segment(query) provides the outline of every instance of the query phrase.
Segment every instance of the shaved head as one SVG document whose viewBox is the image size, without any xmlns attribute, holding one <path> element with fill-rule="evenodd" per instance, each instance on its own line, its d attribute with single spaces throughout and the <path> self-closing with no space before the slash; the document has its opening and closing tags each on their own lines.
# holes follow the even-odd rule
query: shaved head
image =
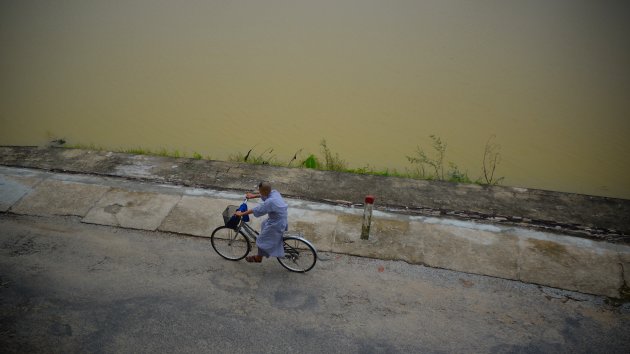
<svg viewBox="0 0 630 354">
<path fill-rule="evenodd" d="M 271 190 L 272 190 L 271 185 L 269 182 L 260 182 L 259 186 L 258 186 L 260 194 L 266 196 L 270 194 Z"/>
</svg>

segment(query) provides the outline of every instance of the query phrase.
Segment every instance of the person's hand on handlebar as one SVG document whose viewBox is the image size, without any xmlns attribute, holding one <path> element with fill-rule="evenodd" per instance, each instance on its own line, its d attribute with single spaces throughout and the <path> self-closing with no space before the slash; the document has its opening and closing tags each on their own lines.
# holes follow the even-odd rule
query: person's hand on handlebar
<svg viewBox="0 0 630 354">
<path fill-rule="evenodd" d="M 247 193 L 246 195 L 246 199 L 250 199 L 259 198 L 260 196 L 260 194 L 256 193 Z"/>
<path fill-rule="evenodd" d="M 245 212 L 237 211 L 233 214 L 239 217 L 241 217 L 247 215 L 252 214 L 253 211 L 251 209 L 246 211 Z"/>
</svg>

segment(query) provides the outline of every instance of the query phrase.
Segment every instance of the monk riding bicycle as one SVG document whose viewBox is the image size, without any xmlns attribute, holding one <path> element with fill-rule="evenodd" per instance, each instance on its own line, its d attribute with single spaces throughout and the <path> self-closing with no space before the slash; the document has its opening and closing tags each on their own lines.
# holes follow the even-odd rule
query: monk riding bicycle
<svg viewBox="0 0 630 354">
<path fill-rule="evenodd" d="M 225 259 L 236 261 L 244 258 L 249 262 L 258 263 L 262 261 L 264 257 L 276 257 L 281 265 L 290 271 L 299 272 L 306 272 L 313 268 L 317 260 L 317 254 L 314 246 L 298 234 L 292 235 L 287 233 L 288 226 L 287 217 L 287 205 L 282 198 L 279 192 L 272 190 L 270 184 L 262 181 L 258 186 L 260 194 L 247 193 L 245 200 L 240 207 L 230 205 L 223 213 L 225 225 L 215 229 L 211 236 L 211 243 L 216 252 Z M 248 223 L 250 213 L 257 217 L 268 215 L 268 218 L 263 221 L 260 233 L 253 229 Z M 262 198 L 263 203 L 252 209 L 247 210 L 247 199 Z M 251 244 L 252 240 L 256 244 L 258 251 L 257 255 L 247 257 L 252 248 Z"/>
</svg>

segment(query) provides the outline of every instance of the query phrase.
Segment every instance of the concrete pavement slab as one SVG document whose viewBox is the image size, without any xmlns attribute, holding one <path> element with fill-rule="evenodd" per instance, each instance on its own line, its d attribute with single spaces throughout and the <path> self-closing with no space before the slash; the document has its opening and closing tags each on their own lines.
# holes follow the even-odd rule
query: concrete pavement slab
<svg viewBox="0 0 630 354">
<path fill-rule="evenodd" d="M 104 225 L 117 226 L 154 231 L 158 228 L 169 213 L 181 198 L 179 195 L 172 195 L 130 191 L 118 189 L 112 189 L 105 194 L 100 200 L 87 214 L 82 221 L 88 223 Z"/>
<path fill-rule="evenodd" d="M 361 240 L 361 228 L 363 216 L 356 211 L 352 213 L 349 210 L 347 213 L 339 214 L 337 220 L 333 242 L 333 252 L 340 253 L 345 253 L 359 256 L 389 259 L 396 254 L 396 249 L 391 247 L 393 242 L 397 242 L 407 234 L 400 233 L 385 235 L 374 231 L 375 224 L 379 223 L 379 218 L 372 217 L 372 227 L 368 240 Z M 404 228 L 409 226 L 404 226 L 405 221 L 400 221 L 400 226 Z"/>
<path fill-rule="evenodd" d="M 424 250 L 424 263 L 431 266 L 450 269 L 456 269 L 473 273 L 483 273 L 493 276 L 515 279 L 518 275 L 517 260 L 516 256 L 505 256 L 509 255 L 516 255 L 518 250 L 518 239 L 506 233 L 502 233 L 497 230 L 487 229 L 488 225 L 477 225 L 472 223 L 455 221 L 451 224 L 429 224 L 429 231 L 422 235 Z"/>
<path fill-rule="evenodd" d="M 44 216 L 64 215 L 85 216 L 90 209 L 105 193 L 110 187 L 100 185 L 71 182 L 59 180 L 46 179 L 40 183 L 29 193 L 11 208 L 11 211 L 17 214 L 22 214 Z"/>
<path fill-rule="evenodd" d="M 166 231 L 207 237 L 211 236 L 212 231 L 217 227 L 224 225 L 224 221 L 222 217 L 222 213 L 226 206 L 237 204 L 234 200 L 216 199 L 204 197 L 186 196 L 185 194 L 182 198 L 164 220 L 159 228 L 160 231 Z"/>
<path fill-rule="evenodd" d="M 5 212 L 9 210 L 9 208 L 17 202 L 28 193 L 32 192 L 34 186 L 41 182 L 43 178 L 37 177 L 14 176 L 4 175 L 0 175 L 0 212 Z"/>
<path fill-rule="evenodd" d="M 292 232 L 294 231 L 301 234 L 308 240 L 313 243 L 318 251 L 332 251 L 333 239 L 338 216 L 330 212 L 316 211 L 294 208 L 289 207 L 289 231 Z"/>
<path fill-rule="evenodd" d="M 600 294 L 612 297 L 619 297 L 621 288 L 624 282 L 620 259 L 620 253 L 628 253 L 629 248 L 625 246 L 611 247 L 610 244 L 558 235 L 551 235 L 539 233 L 530 233 L 529 237 L 521 237 L 519 241 L 520 250 L 519 255 L 520 280 L 526 282 L 550 285 L 555 287 L 583 292 Z"/>
</svg>

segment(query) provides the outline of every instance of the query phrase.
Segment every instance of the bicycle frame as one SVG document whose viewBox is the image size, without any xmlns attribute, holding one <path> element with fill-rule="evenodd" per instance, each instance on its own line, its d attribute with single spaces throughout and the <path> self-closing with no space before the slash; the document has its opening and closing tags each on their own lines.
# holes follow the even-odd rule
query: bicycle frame
<svg viewBox="0 0 630 354">
<path fill-rule="evenodd" d="M 243 231 L 243 233 L 250 241 L 254 241 L 255 242 L 259 233 L 259 232 L 254 229 L 248 224 L 242 220 L 242 217 L 241 219 L 237 228 L 236 227 L 236 232 Z"/>
</svg>

